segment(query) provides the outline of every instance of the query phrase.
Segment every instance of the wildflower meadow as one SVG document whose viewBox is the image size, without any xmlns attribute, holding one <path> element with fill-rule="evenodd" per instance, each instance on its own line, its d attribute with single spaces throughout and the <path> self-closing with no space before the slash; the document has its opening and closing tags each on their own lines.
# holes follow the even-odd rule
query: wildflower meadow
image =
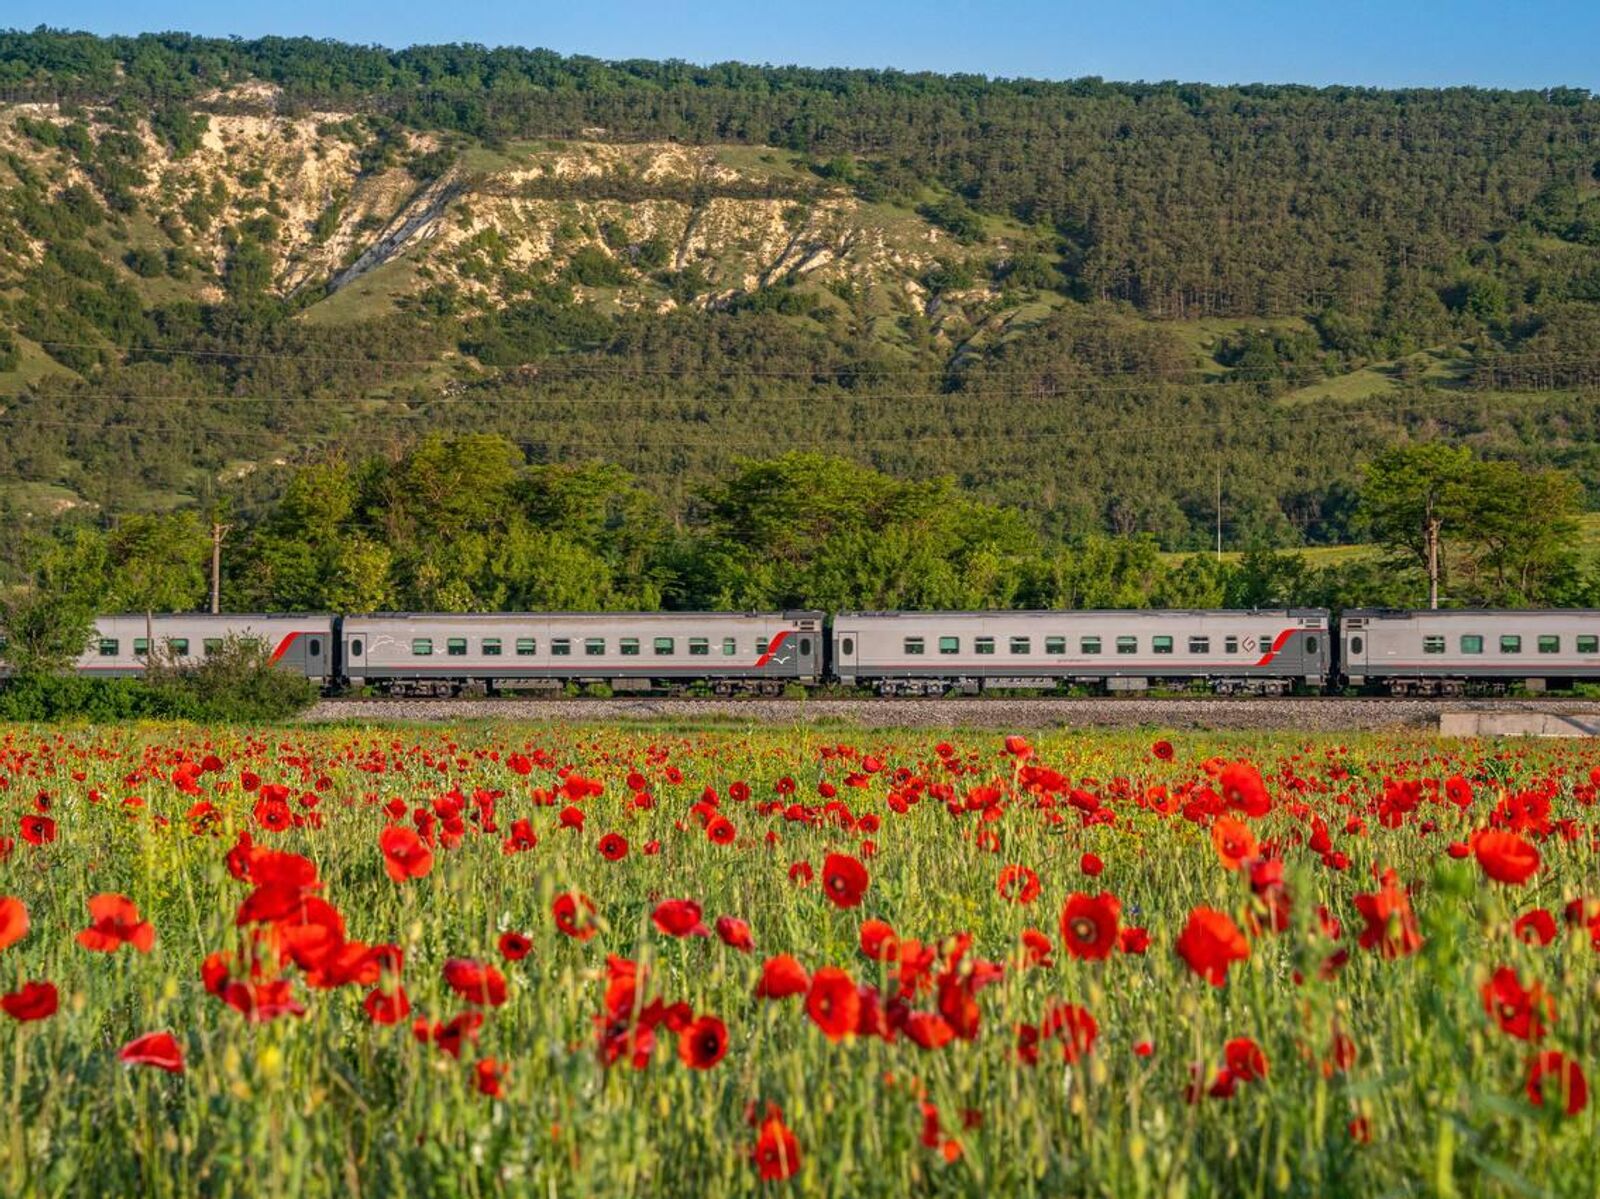
<svg viewBox="0 0 1600 1199">
<path fill-rule="evenodd" d="M 336 727 L 226 731 L 164 727 L 0 731 L 0 1188 L 6 1195 L 1130 1195 L 1594 1195 L 1600 1174 L 1600 1121 L 1589 1093 L 1600 1045 L 1600 878 L 1596 848 L 1600 748 L 1590 743 L 1460 743 L 1401 733 L 1353 739 L 1053 732 L 1033 737 L 798 729 Z"/>
</svg>

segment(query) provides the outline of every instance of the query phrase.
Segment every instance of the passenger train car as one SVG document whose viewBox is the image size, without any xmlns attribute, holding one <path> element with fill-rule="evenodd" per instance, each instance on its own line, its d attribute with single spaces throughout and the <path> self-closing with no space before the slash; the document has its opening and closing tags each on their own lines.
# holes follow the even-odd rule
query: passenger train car
<svg viewBox="0 0 1600 1199">
<path fill-rule="evenodd" d="M 558 688 L 568 683 L 604 683 L 617 692 L 655 691 L 706 679 L 716 694 L 751 693 L 778 696 L 789 683 L 814 685 L 823 682 L 824 613 L 815 610 L 761 613 L 651 612 L 489 614 L 383 614 L 342 617 L 340 631 L 342 674 L 351 687 L 370 686 L 395 694 L 453 694 L 467 688 L 494 691 Z"/>
<path fill-rule="evenodd" d="M 269 647 L 275 664 L 325 685 L 334 681 L 335 617 L 330 615 L 190 614 L 124 614 L 96 618 L 94 635 L 75 666 L 79 673 L 104 677 L 136 677 L 145 671 L 151 643 L 157 646 L 158 654 L 180 662 L 196 662 L 217 651 L 230 636 L 257 639 Z"/>
<path fill-rule="evenodd" d="M 1546 689 L 1551 682 L 1600 681 L 1600 610 L 1507 610 L 1455 609 L 1396 611 L 1353 609 L 1342 613 L 1340 662 L 1344 679 L 1352 687 L 1381 687 L 1393 694 L 1462 694 L 1471 686 L 1519 687 L 1536 691 Z"/>
<path fill-rule="evenodd" d="M 1208 682 L 1216 692 L 1284 694 L 1297 685 L 1320 688 L 1329 681 L 1332 651 L 1327 610 L 1244 610 L 897 612 L 840 612 L 832 618 L 832 675 L 843 684 L 871 686 L 881 694 L 938 694 L 948 691 L 1050 688 L 1062 683 L 1101 686 L 1112 692 L 1146 690 L 1154 684 Z"/>
</svg>

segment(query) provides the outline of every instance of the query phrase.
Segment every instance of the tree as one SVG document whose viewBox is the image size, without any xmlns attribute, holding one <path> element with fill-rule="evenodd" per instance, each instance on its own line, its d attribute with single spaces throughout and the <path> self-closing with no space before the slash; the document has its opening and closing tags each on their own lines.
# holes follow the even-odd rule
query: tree
<svg viewBox="0 0 1600 1199">
<path fill-rule="evenodd" d="M 1485 600 L 1500 606 L 1523 606 L 1548 602 L 1555 587 L 1571 583 L 1578 573 L 1576 543 L 1582 488 L 1572 477 L 1558 470 L 1530 472 L 1513 463 L 1499 461 L 1476 464 L 1471 482 L 1470 534 L 1474 542 L 1471 564 Z"/>
<path fill-rule="evenodd" d="M 1474 463 L 1469 449 L 1432 442 L 1390 449 L 1368 464 L 1361 508 L 1372 535 L 1397 563 L 1420 566 L 1428 579 L 1428 608 L 1437 608 L 1445 565 L 1443 542 L 1445 531 L 1466 523 L 1470 509 L 1470 481 Z"/>
<path fill-rule="evenodd" d="M 0 605 L 0 621 L 5 633 L 4 661 L 14 674 L 23 677 L 64 672 L 82 654 L 92 638 L 94 617 L 101 610 L 107 590 L 108 566 L 105 539 L 93 530 L 81 529 L 66 537 L 49 542 L 38 551 L 28 584 L 9 594 Z"/>
<path fill-rule="evenodd" d="M 121 609 L 139 612 L 179 612 L 199 609 L 206 594 L 210 540 L 196 513 L 188 510 L 166 515 L 136 515 L 124 517 L 109 534 L 106 545 L 107 562 L 111 569 L 110 602 Z"/>
</svg>

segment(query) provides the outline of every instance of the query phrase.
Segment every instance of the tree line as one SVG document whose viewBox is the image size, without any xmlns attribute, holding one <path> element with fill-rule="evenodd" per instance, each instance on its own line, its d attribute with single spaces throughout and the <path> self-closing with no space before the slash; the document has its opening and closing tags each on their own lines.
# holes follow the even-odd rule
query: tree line
<svg viewBox="0 0 1600 1199">
<path fill-rule="evenodd" d="M 761 609 L 948 609 L 1420 605 L 1433 576 L 1448 604 L 1571 605 L 1600 602 L 1600 568 L 1584 568 L 1576 543 L 1577 485 L 1559 470 L 1532 474 L 1432 442 L 1387 451 L 1368 466 L 1356 508 L 1385 556 L 1315 568 L 1302 555 L 1258 549 L 1230 562 L 1205 554 L 1164 557 L 1150 537 L 1049 539 L 1015 510 L 965 497 L 949 479 L 908 483 L 844 459 L 808 452 L 750 461 L 698 491 L 686 515 L 676 520 L 628 473 L 612 464 L 530 465 L 513 444 L 490 433 L 454 437 L 431 435 L 400 454 L 320 461 L 297 469 L 281 498 L 252 519 L 213 513 L 230 526 L 220 587 L 225 611 Z M 41 539 L 26 554 L 27 582 L 8 591 L 2 614 L 12 663 L 61 664 L 82 646 L 87 621 L 98 611 L 195 611 L 207 599 L 210 529 L 198 513 L 126 516 L 104 527 L 86 523 Z"/>
</svg>

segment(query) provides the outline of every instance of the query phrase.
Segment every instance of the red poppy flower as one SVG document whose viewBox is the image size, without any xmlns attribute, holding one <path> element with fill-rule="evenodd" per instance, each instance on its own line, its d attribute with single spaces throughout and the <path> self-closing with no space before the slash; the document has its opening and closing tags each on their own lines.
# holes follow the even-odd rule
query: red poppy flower
<svg viewBox="0 0 1600 1199">
<path fill-rule="evenodd" d="M 434 1026 L 429 1035 L 437 1046 L 452 1057 L 458 1059 L 465 1044 L 477 1041 L 485 1018 L 481 1012 L 463 1012 L 446 1023 Z"/>
<path fill-rule="evenodd" d="M 474 1066 L 474 1078 L 476 1090 L 480 1093 L 493 1098 L 501 1098 L 504 1094 L 504 1082 L 511 1066 L 492 1057 L 480 1059 Z"/>
<path fill-rule="evenodd" d="M 1258 851 L 1258 843 L 1250 828 L 1242 822 L 1226 815 L 1219 815 L 1213 822 L 1210 830 L 1212 842 L 1223 865 L 1230 870 L 1237 870 L 1247 861 L 1254 858 Z"/>
<path fill-rule="evenodd" d="M 679 1033 L 678 1054 L 683 1063 L 693 1069 L 708 1070 L 721 1061 L 727 1050 L 728 1036 L 724 1022 L 714 1016 L 704 1015 L 696 1019 Z"/>
<path fill-rule="evenodd" d="M 809 976 L 797 959 L 788 954 L 779 954 L 763 962 L 762 975 L 756 989 L 757 998 L 781 999 L 806 993 L 810 984 Z"/>
<path fill-rule="evenodd" d="M 998 877 L 996 887 L 998 894 L 1004 899 L 1020 905 L 1031 903 L 1040 894 L 1041 886 L 1037 873 L 1025 865 L 1013 863 L 1003 868 Z"/>
<path fill-rule="evenodd" d="M 513 931 L 507 931 L 498 938 L 498 949 L 504 959 L 508 961 L 520 961 L 527 957 L 533 948 L 533 944 L 530 938 L 523 934 Z"/>
<path fill-rule="evenodd" d="M 1166 762 L 1174 759 L 1174 748 L 1170 742 L 1163 739 L 1155 742 L 1152 747 L 1152 753 L 1157 759 Z"/>
<path fill-rule="evenodd" d="M 1220 773 L 1219 782 L 1223 797 L 1228 806 L 1240 811 L 1250 818 L 1258 818 L 1266 815 L 1271 809 L 1271 800 L 1259 770 L 1251 762 L 1237 761 L 1224 766 Z"/>
<path fill-rule="evenodd" d="M 1539 946 L 1546 946 L 1555 938 L 1557 927 L 1553 914 L 1543 907 L 1526 912 L 1515 921 L 1514 930 L 1520 939 L 1527 943 Z"/>
<path fill-rule="evenodd" d="M 1084 853 L 1080 859 L 1080 871 L 1087 877 L 1097 877 L 1104 872 L 1104 863 L 1100 857 L 1093 853 Z"/>
<path fill-rule="evenodd" d="M 1513 832 L 1495 829 L 1479 831 L 1472 839 L 1472 846 L 1480 866 L 1489 878 L 1510 885 L 1520 885 L 1528 881 L 1540 865 L 1539 849 Z"/>
<path fill-rule="evenodd" d="M 761 1121 L 752 1154 L 762 1181 L 780 1181 L 790 1178 L 799 1170 L 801 1162 L 800 1148 L 794 1134 L 784 1123 L 781 1111 L 774 1105 L 769 1105 L 766 1117 Z"/>
<path fill-rule="evenodd" d="M 1379 948 L 1384 957 L 1391 958 L 1408 955 L 1420 948 L 1423 942 L 1406 890 L 1400 886 L 1396 872 L 1390 867 L 1381 877 L 1379 890 L 1373 893 L 1356 895 L 1352 900 L 1367 925 L 1359 936 L 1359 944 L 1363 949 Z"/>
<path fill-rule="evenodd" d="M 801 861 L 792 864 L 788 871 L 788 877 L 790 881 L 800 886 L 808 885 L 813 879 L 814 875 L 813 869 L 809 862 Z"/>
<path fill-rule="evenodd" d="M 1066 901 L 1059 922 L 1064 947 L 1071 956 L 1084 960 L 1102 960 L 1110 956 L 1117 945 L 1120 904 L 1115 896 L 1105 891 L 1094 897 L 1076 891 Z"/>
<path fill-rule="evenodd" d="M 1023 953 L 1023 961 L 1026 966 L 1048 968 L 1054 964 L 1051 957 L 1054 947 L 1049 938 L 1039 930 L 1029 928 L 1023 930 L 1020 936 L 1020 942 Z"/>
<path fill-rule="evenodd" d="M 594 903 L 588 896 L 574 892 L 568 892 L 557 896 L 552 905 L 552 912 L 557 928 L 566 935 L 582 941 L 590 940 L 599 931 L 593 919 L 596 908 Z"/>
<path fill-rule="evenodd" d="M 1006 753 L 1018 758 L 1027 758 L 1033 754 L 1033 750 L 1027 739 L 1019 735 L 1012 735 L 1005 738 L 1004 747 Z"/>
<path fill-rule="evenodd" d="M 403 987 L 396 986 L 390 993 L 375 987 L 363 1000 L 363 1007 L 372 1023 L 382 1025 L 393 1025 L 403 1019 L 411 1010 L 409 999 Z"/>
<path fill-rule="evenodd" d="M 1473 799 L 1473 791 L 1471 785 L 1461 775 L 1454 775 L 1445 782 L 1445 793 L 1450 802 L 1460 807 L 1464 808 L 1470 805 Z"/>
<path fill-rule="evenodd" d="M 753 950 L 753 940 L 749 926 L 746 922 L 731 916 L 724 915 L 718 918 L 715 924 L 717 936 L 727 945 L 742 952 L 749 952 Z"/>
<path fill-rule="evenodd" d="M 138 1037 L 124 1045 L 119 1051 L 118 1056 L 121 1061 L 131 1064 L 147 1065 L 173 1073 L 182 1073 L 184 1069 L 184 1058 L 182 1050 L 172 1035 L 166 1032 L 154 1032 Z"/>
<path fill-rule="evenodd" d="M 21 900 L 11 897 L 0 898 L 0 950 L 7 948 L 25 937 L 29 929 L 29 917 L 27 907 Z"/>
<path fill-rule="evenodd" d="M 862 923 L 859 936 L 862 954 L 875 961 L 891 961 L 899 957 L 899 942 L 894 930 L 887 922 L 875 919 L 868 919 Z"/>
<path fill-rule="evenodd" d="M 468 1002 L 482 1006 L 501 1006 L 506 1000 L 506 986 L 504 976 L 493 966 L 473 959 L 457 958 L 446 962 L 443 971 L 445 981 L 455 993 Z"/>
<path fill-rule="evenodd" d="M 837 967 L 821 967 L 812 977 L 806 1000 L 807 1013 L 811 1019 L 830 1040 L 839 1040 L 854 1033 L 858 1024 L 860 997 L 855 982 L 847 972 Z"/>
<path fill-rule="evenodd" d="M 131 945 L 140 952 L 149 953 L 155 938 L 155 930 L 149 922 L 141 921 L 137 906 L 124 895 L 108 893 L 94 896 L 88 902 L 91 918 L 90 927 L 78 933 L 76 939 L 86 949 L 103 952 L 114 952 L 124 944 Z"/>
<path fill-rule="evenodd" d="M 619 861 L 626 857 L 629 847 L 628 841 L 621 834 L 614 832 L 609 832 L 602 837 L 598 843 L 598 848 L 601 855 L 611 862 Z"/>
<path fill-rule="evenodd" d="M 1230 963 L 1249 959 L 1249 945 L 1244 935 L 1227 915 L 1208 907 L 1201 906 L 1193 909 L 1175 944 L 1175 950 L 1185 961 L 1193 972 L 1207 980 L 1211 985 L 1219 987 L 1225 984 Z"/>
<path fill-rule="evenodd" d="M 720 814 L 711 818 L 707 823 L 705 828 L 706 836 L 712 843 L 720 845 L 730 845 L 736 840 L 736 828 L 732 822 Z"/>
<path fill-rule="evenodd" d="M 1526 1088 L 1530 1101 L 1536 1106 L 1544 1107 L 1547 1101 L 1560 1108 L 1569 1117 L 1578 1115 L 1587 1106 L 1588 1098 L 1587 1082 L 1580 1064 L 1558 1051 L 1544 1051 L 1535 1055 L 1529 1065 Z"/>
<path fill-rule="evenodd" d="M 432 870 L 433 852 L 415 830 L 406 826 L 392 825 L 384 828 L 379 837 L 386 872 L 392 881 L 400 883 L 412 878 L 422 878 Z"/>
<path fill-rule="evenodd" d="M 1239 1037 L 1228 1040 L 1224 1048 L 1226 1066 L 1234 1078 L 1241 1082 L 1250 1082 L 1265 1078 L 1268 1073 L 1268 1063 L 1264 1051 L 1252 1038 Z"/>
<path fill-rule="evenodd" d="M 848 855 L 831 853 L 825 859 L 823 871 L 824 890 L 831 901 L 841 908 L 857 907 L 861 903 L 863 894 L 869 885 L 868 873 L 860 861 Z"/>
<path fill-rule="evenodd" d="M 1147 929 L 1140 927 L 1130 927 L 1121 928 L 1118 937 L 1118 947 L 1121 952 L 1136 955 L 1143 955 L 1147 950 L 1150 943 L 1150 937 Z"/>
<path fill-rule="evenodd" d="M 1083 1007 L 1071 1003 L 1054 1006 L 1046 1015 L 1040 1026 L 1040 1035 L 1045 1038 L 1056 1037 L 1061 1043 L 1063 1060 L 1070 1064 L 1076 1062 L 1091 1051 L 1098 1034 L 1098 1025 L 1091 1013 Z"/>
<path fill-rule="evenodd" d="M 702 910 L 700 904 L 691 900 L 667 900 L 657 905 L 652 914 L 652 922 L 660 932 L 671 937 L 708 936 L 709 931 L 702 922 Z"/>
<path fill-rule="evenodd" d="M 58 1010 L 58 993 L 53 983 L 46 981 L 29 981 L 16 991 L 0 997 L 0 1008 L 13 1018 L 23 1022 L 46 1019 Z"/>
<path fill-rule="evenodd" d="M 37 846 L 53 842 L 56 837 L 56 825 L 53 819 L 46 816 L 35 814 L 27 814 L 20 818 L 20 834 L 27 843 Z"/>
<path fill-rule="evenodd" d="M 1555 1020 L 1554 1001 L 1537 981 L 1525 990 L 1513 969 L 1501 966 L 1480 989 L 1484 1010 L 1504 1032 L 1519 1039 L 1533 1041 L 1541 1040 L 1547 1031 L 1547 1023 Z"/>
</svg>

